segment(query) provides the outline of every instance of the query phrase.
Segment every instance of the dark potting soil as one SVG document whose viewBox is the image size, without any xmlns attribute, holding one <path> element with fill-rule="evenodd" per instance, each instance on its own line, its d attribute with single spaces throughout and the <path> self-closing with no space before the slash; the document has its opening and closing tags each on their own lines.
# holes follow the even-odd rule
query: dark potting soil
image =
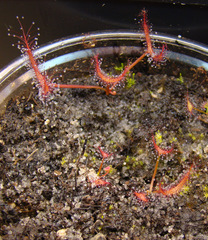
<svg viewBox="0 0 208 240">
<path fill-rule="evenodd" d="M 179 70 L 174 72 L 170 75 L 166 75 L 159 71 L 154 75 L 150 74 L 152 70 L 135 71 L 135 84 L 129 88 L 125 86 L 118 87 L 117 96 L 106 96 L 104 92 L 97 90 L 64 89 L 55 94 L 52 99 L 45 104 L 39 100 L 37 90 L 33 90 L 29 96 L 24 94 L 11 100 L 8 104 L 5 114 L 1 115 L 0 136 L 0 164 L 1 168 L 0 181 L 0 239 L 68 239 L 73 240 L 90 239 L 95 240 L 134 239 L 208 239 L 208 176 L 207 172 L 208 142 L 208 116 L 193 109 L 193 116 L 187 111 L 187 88 L 189 99 L 196 107 L 202 109 L 202 105 L 206 100 L 208 90 L 206 81 L 197 78 L 196 71 L 189 70 L 194 77 L 190 79 L 180 76 Z M 161 147 L 167 149 L 174 144 L 174 151 L 165 156 L 161 157 L 154 185 L 154 190 L 158 189 L 160 181 L 167 187 L 176 185 L 194 162 L 194 168 L 191 172 L 188 184 L 177 194 L 173 196 L 166 196 L 154 193 L 148 194 L 149 202 L 141 202 L 134 196 L 133 191 L 145 192 L 149 189 L 152 176 L 158 154 L 154 148 L 152 140 L 153 134 Z M 114 154 L 105 160 L 101 175 L 104 173 L 104 168 L 111 165 L 113 169 L 103 179 L 111 184 L 97 187 L 89 180 L 96 176 L 102 159 L 98 149 L 99 145 L 106 152 Z M 76 69 L 74 69 L 74 81 L 76 82 Z M 79 80 L 86 83 L 86 70 L 84 79 Z M 93 76 L 87 76 L 93 81 Z M 65 78 L 67 82 L 67 73 Z"/>
</svg>

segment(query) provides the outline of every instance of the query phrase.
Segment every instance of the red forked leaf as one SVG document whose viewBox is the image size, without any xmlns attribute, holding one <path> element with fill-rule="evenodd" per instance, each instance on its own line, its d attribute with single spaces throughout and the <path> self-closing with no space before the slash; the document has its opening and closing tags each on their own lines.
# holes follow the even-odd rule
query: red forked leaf
<svg viewBox="0 0 208 240">
<path fill-rule="evenodd" d="M 96 187 L 110 185 L 110 182 L 106 182 L 106 181 L 100 178 L 97 179 L 91 182 L 95 185 L 93 186 Z"/>
<path fill-rule="evenodd" d="M 190 114 L 193 115 L 194 106 L 190 101 L 188 96 L 188 92 L 186 97 L 187 103 L 187 108 Z"/>
<path fill-rule="evenodd" d="M 134 194 L 139 201 L 145 202 L 149 202 L 149 198 L 148 200 L 146 193 L 138 192 L 134 192 Z"/>
<path fill-rule="evenodd" d="M 142 18 L 142 25 L 145 36 L 147 47 L 147 51 L 155 63 L 156 62 L 160 62 L 164 61 L 165 53 L 167 48 L 166 45 L 162 45 L 162 48 L 160 52 L 158 54 L 155 50 L 152 45 L 151 39 L 150 36 L 150 28 L 148 24 L 147 13 L 147 12 L 144 8 L 141 12 Z"/>
<path fill-rule="evenodd" d="M 152 138 L 155 150 L 157 151 L 159 155 L 164 155 L 168 154 L 172 152 L 174 148 L 174 146 L 171 147 L 171 149 L 166 149 L 166 150 L 161 148 L 157 145 L 155 141 L 155 138 L 152 134 Z"/>
<path fill-rule="evenodd" d="M 111 170 L 111 166 L 107 166 L 109 167 L 104 168 L 105 174 L 104 173 L 101 177 L 100 175 L 101 178 L 106 176 L 110 171 Z"/>
<path fill-rule="evenodd" d="M 112 95 L 116 95 L 116 91 L 114 91 L 115 86 L 124 80 L 125 80 L 126 74 L 137 64 L 147 55 L 147 52 L 144 52 L 143 54 L 132 63 L 126 66 L 120 75 L 112 76 L 107 75 L 102 69 L 101 69 L 99 60 L 98 59 L 98 55 L 96 55 L 94 56 L 95 62 L 95 71 L 97 76 L 100 80 L 106 86 L 105 90 L 107 95 L 111 94 Z"/>
<path fill-rule="evenodd" d="M 187 172 L 182 178 L 177 185 L 174 186 L 166 189 L 163 189 L 160 182 L 159 186 L 159 190 L 155 191 L 155 193 L 160 193 L 164 195 L 169 196 L 174 195 L 180 192 L 187 182 L 189 178 L 191 170 L 192 170 L 193 166 L 193 164 L 192 164 Z"/>
<path fill-rule="evenodd" d="M 34 24 L 33 22 L 32 24 L 28 30 L 29 31 L 25 31 L 19 17 L 17 17 L 18 23 L 19 21 L 20 28 L 22 32 L 22 36 L 20 35 L 15 34 L 12 36 L 19 39 L 18 47 L 19 45 L 21 52 L 25 53 L 28 56 L 31 67 L 34 71 L 35 75 L 40 87 L 40 94 L 44 99 L 49 95 L 52 90 L 48 79 L 47 76 L 46 76 L 40 72 L 38 65 L 38 63 L 33 54 L 33 49 L 37 42 L 37 37 L 32 35 L 32 34 L 31 30 Z"/>
<path fill-rule="evenodd" d="M 103 159 L 107 158 L 113 155 L 113 153 L 109 154 L 101 149 L 100 145 L 98 148 L 101 154 Z"/>
<path fill-rule="evenodd" d="M 129 70 L 128 66 L 126 67 L 125 68 L 121 74 L 116 76 L 110 76 L 108 75 L 104 72 L 103 71 L 100 67 L 100 64 L 98 60 L 98 55 L 96 55 L 94 56 L 95 62 L 95 67 L 96 73 L 99 78 L 103 83 L 104 85 L 108 86 L 112 86 L 113 89 L 116 85 L 117 84 L 123 80 L 124 80 L 125 76 Z"/>
<path fill-rule="evenodd" d="M 42 100 L 45 100 L 55 88 L 70 88 L 91 89 L 96 89 L 105 91 L 107 95 L 111 94 L 114 95 L 117 93 L 110 88 L 104 88 L 99 86 L 87 85 L 76 85 L 60 84 L 52 83 L 47 75 L 40 72 L 38 62 L 33 53 L 34 48 L 36 47 L 37 41 L 37 36 L 33 35 L 32 31 L 31 31 L 34 24 L 33 22 L 31 26 L 30 27 L 26 32 L 25 30 L 19 18 L 20 17 L 17 17 L 18 23 L 19 21 L 21 32 L 22 30 L 22 35 L 15 34 L 11 35 L 10 29 L 7 31 L 9 31 L 8 35 L 16 38 L 19 39 L 18 43 L 16 44 L 20 50 L 28 56 L 30 65 L 31 67 L 34 71 L 36 80 L 37 80 L 39 88 L 39 94 Z"/>
<path fill-rule="evenodd" d="M 104 160 L 112 155 L 113 155 L 113 153 L 109 154 L 108 153 L 103 151 L 99 146 L 98 148 L 102 156 L 102 161 L 99 168 L 97 175 L 99 176 L 104 162 Z M 106 175 L 105 173 L 104 175 Z"/>
<path fill-rule="evenodd" d="M 152 57 L 154 61 L 154 62 L 158 63 L 156 62 L 163 62 L 165 59 L 166 52 L 167 50 L 167 46 L 163 44 L 162 47 L 161 51 L 157 54 L 155 52 L 154 55 Z"/>
</svg>

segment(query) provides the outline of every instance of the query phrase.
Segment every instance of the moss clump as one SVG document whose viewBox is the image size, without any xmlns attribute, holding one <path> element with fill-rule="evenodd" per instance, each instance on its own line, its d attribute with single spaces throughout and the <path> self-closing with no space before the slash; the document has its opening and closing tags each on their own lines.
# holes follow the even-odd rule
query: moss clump
<svg viewBox="0 0 208 240">
<path fill-rule="evenodd" d="M 135 80 L 135 73 L 132 73 L 132 75 L 127 77 L 126 78 L 126 88 L 128 89 L 135 85 L 136 81 Z"/>
</svg>

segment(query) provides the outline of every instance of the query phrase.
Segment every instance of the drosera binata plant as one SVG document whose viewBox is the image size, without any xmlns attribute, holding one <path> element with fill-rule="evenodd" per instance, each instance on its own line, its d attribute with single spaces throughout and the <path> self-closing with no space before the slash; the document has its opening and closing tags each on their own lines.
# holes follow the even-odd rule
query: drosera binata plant
<svg viewBox="0 0 208 240">
<path fill-rule="evenodd" d="M 104 168 L 105 174 L 101 175 L 103 176 L 98 177 L 98 176 L 93 180 L 91 182 L 93 186 L 94 187 L 98 187 L 110 185 L 110 182 L 105 181 L 103 178 L 110 172 L 111 168 L 109 165 L 108 167 Z"/>
<path fill-rule="evenodd" d="M 101 68 L 101 64 L 102 62 L 98 59 L 98 55 L 97 53 L 94 57 L 95 63 L 95 71 L 96 75 L 102 84 L 105 86 L 106 90 L 106 94 L 109 95 L 109 94 L 116 95 L 115 86 L 126 80 L 126 76 L 129 71 L 136 65 L 143 60 L 144 57 L 148 56 L 149 62 L 157 63 L 164 62 L 165 60 L 166 46 L 164 43 L 160 52 L 158 54 L 158 51 L 153 45 L 151 41 L 150 32 L 150 28 L 148 24 L 147 16 L 147 12 L 144 8 L 141 12 L 142 20 L 142 28 L 144 32 L 147 48 L 142 55 L 138 58 L 132 63 L 127 65 L 128 66 L 123 66 L 123 70 L 120 74 L 115 76 L 111 76 L 104 72 Z"/>
<path fill-rule="evenodd" d="M 94 176 L 89 178 L 90 183 L 91 182 L 93 187 L 97 187 L 110 185 L 110 182 L 108 182 L 103 179 L 106 175 L 110 173 L 111 169 L 112 169 L 111 166 L 108 166 L 104 168 L 105 173 L 104 174 L 100 176 L 100 175 L 103 165 L 105 159 L 108 158 L 114 154 L 112 153 L 110 154 L 102 150 L 100 146 L 98 148 L 100 153 L 102 157 L 102 160 L 98 171 L 96 175 L 94 173 Z"/>
<path fill-rule="evenodd" d="M 108 158 L 114 154 L 112 153 L 110 154 L 102 150 L 100 146 L 98 148 L 100 152 L 101 156 L 102 154 L 102 159 L 97 175 L 99 176 L 102 169 L 103 164 L 105 159 Z"/>
<path fill-rule="evenodd" d="M 49 77 L 46 73 L 42 73 L 39 68 L 39 63 L 33 51 L 37 48 L 37 45 L 39 33 L 35 34 L 34 35 L 33 26 L 35 25 L 34 21 L 29 28 L 26 32 L 21 21 L 19 17 L 18 16 L 16 17 L 19 23 L 20 27 L 21 33 L 12 33 L 11 29 L 8 29 L 8 36 L 11 36 L 18 39 L 18 41 L 15 45 L 14 43 L 13 46 L 17 45 L 17 48 L 20 49 L 21 53 L 25 54 L 28 57 L 30 68 L 33 69 L 36 81 L 37 81 L 39 88 L 39 95 L 41 100 L 45 100 L 53 91 L 54 89 L 65 88 L 69 88 L 90 89 L 96 89 L 101 90 L 106 92 L 106 94 L 113 94 L 115 93 L 109 91 L 109 89 L 104 88 L 100 86 L 94 85 L 78 85 L 62 84 L 58 84 L 51 81 L 52 77 Z M 24 18 L 25 17 L 20 18 L 23 20 Z"/>
<path fill-rule="evenodd" d="M 28 57 L 30 67 L 34 70 L 34 75 L 39 87 L 39 95 L 41 100 L 45 100 L 55 89 L 65 88 L 94 89 L 105 91 L 106 95 L 116 95 L 115 87 L 124 81 L 125 81 L 127 73 L 136 65 L 146 56 L 149 55 L 154 62 L 160 62 L 164 61 L 166 48 L 164 44 L 160 53 L 158 53 L 151 42 L 150 34 L 150 30 L 147 19 L 147 11 L 143 9 L 141 13 L 143 19 L 142 22 L 142 27 L 144 31 L 146 42 L 147 48 L 139 58 L 138 58 L 132 63 L 125 66 L 121 74 L 115 76 L 111 76 L 105 73 L 101 68 L 101 62 L 98 58 L 98 54 L 94 55 L 95 67 L 95 72 L 97 77 L 103 86 L 93 85 L 83 85 L 59 84 L 54 82 L 52 78 L 53 76 L 49 77 L 46 73 L 42 73 L 39 68 L 39 62 L 34 54 L 34 50 L 37 48 L 37 44 L 39 33 L 34 35 L 33 27 L 35 23 L 33 22 L 26 32 L 21 21 L 19 17 L 17 17 L 20 26 L 21 34 L 12 33 L 11 29 L 8 29 L 8 35 L 14 37 L 18 39 L 17 45 L 18 49 L 24 54 Z M 24 17 L 21 18 L 24 19 Z"/>
<path fill-rule="evenodd" d="M 169 149 L 163 149 L 157 145 L 154 134 L 153 136 L 152 134 L 152 139 L 155 150 L 158 152 L 158 156 L 156 162 L 156 163 L 152 177 L 152 178 L 149 190 L 145 192 L 139 192 L 135 191 L 133 192 L 137 199 L 142 202 L 146 203 L 150 201 L 148 197 L 149 194 L 152 193 L 159 193 L 151 190 L 153 190 L 153 186 L 154 184 L 155 178 L 157 171 L 160 158 L 161 155 L 166 155 L 172 152 L 174 148 L 174 146 L 173 146 Z M 155 135 L 156 135 L 158 142 L 161 143 L 162 141 L 162 133 L 161 135 L 160 131 L 157 131 Z"/>
<path fill-rule="evenodd" d="M 191 102 L 189 97 L 188 90 L 187 91 L 186 100 L 188 112 L 191 114 L 189 115 L 194 115 L 193 110 L 197 111 L 198 112 L 203 114 L 208 115 L 208 101 L 204 102 L 202 105 L 202 107 L 206 110 L 204 111 L 200 109 L 195 107 L 193 103 Z"/>
<path fill-rule="evenodd" d="M 192 163 L 189 169 L 180 180 L 178 183 L 179 184 L 174 184 L 168 187 L 164 188 L 162 188 L 162 184 L 160 182 L 159 186 L 159 190 L 153 192 L 156 193 L 160 193 L 166 196 L 170 196 L 178 194 L 184 187 L 187 183 L 189 179 L 190 175 L 192 169 L 194 164 Z"/>
<path fill-rule="evenodd" d="M 131 64 L 127 65 L 121 73 L 121 74 L 115 76 L 111 76 L 104 72 L 101 68 L 101 61 L 98 60 L 98 55 L 96 55 L 94 56 L 95 62 L 95 72 L 97 77 L 101 83 L 105 86 L 106 92 L 107 95 L 112 94 L 112 95 L 116 95 L 115 86 L 126 80 L 126 76 L 128 72 L 144 58 L 147 54 L 145 51 L 144 53 Z"/>
<path fill-rule="evenodd" d="M 158 54 L 158 50 L 155 49 L 152 43 L 150 35 L 151 29 L 148 22 L 147 14 L 147 10 L 145 9 L 143 9 L 140 14 L 142 17 L 142 21 L 141 19 L 142 26 L 145 36 L 147 48 L 147 53 L 149 57 L 149 58 L 150 63 L 152 61 L 156 63 L 160 62 L 164 62 L 165 60 L 166 48 L 167 48 L 165 44 L 162 45 L 162 48 Z"/>
<path fill-rule="evenodd" d="M 154 147 L 158 154 L 158 156 L 156 162 L 156 163 L 153 174 L 150 186 L 149 193 L 151 193 L 153 188 L 154 183 L 156 174 L 157 172 L 159 162 L 161 155 L 166 155 L 172 152 L 174 148 L 174 146 L 173 146 L 169 149 L 163 149 L 159 147 L 156 143 L 154 135 L 152 135 L 152 139 Z"/>
<path fill-rule="evenodd" d="M 149 62 L 152 61 L 156 63 L 164 61 L 166 49 L 166 45 L 162 45 L 162 47 L 160 51 L 154 48 L 150 35 L 150 27 L 148 23 L 147 16 L 147 11 L 143 9 L 141 13 L 142 17 L 142 26 L 144 33 L 147 48 L 143 50 L 145 51 L 136 60 L 124 67 L 119 75 L 113 76 L 106 74 L 101 68 L 102 63 L 99 59 L 99 55 L 97 53 L 94 57 L 95 67 L 95 72 L 97 77 L 103 86 L 93 85 L 78 85 L 62 84 L 54 83 L 51 77 L 47 76 L 47 74 L 40 72 L 39 67 L 39 63 L 36 56 L 34 55 L 34 51 L 37 45 L 38 35 L 33 35 L 33 30 L 34 22 L 27 31 L 25 31 L 19 17 L 17 19 L 20 25 L 20 30 L 22 31 L 22 35 L 14 34 L 12 36 L 19 39 L 17 45 L 21 52 L 27 55 L 30 66 L 33 69 L 35 77 L 38 83 L 39 89 L 39 94 L 41 99 L 45 100 L 55 89 L 64 88 L 70 88 L 95 89 L 104 91 L 108 95 L 116 95 L 116 86 L 125 81 L 127 82 L 127 88 L 128 86 L 128 74 L 130 70 L 134 67 L 146 57 L 149 57 Z M 173 146 L 169 149 L 164 149 L 160 147 L 156 140 L 154 135 L 152 135 L 152 139 L 154 147 L 158 154 L 151 182 L 149 191 L 145 192 L 138 192 L 134 191 L 134 195 L 140 200 L 144 202 L 149 202 L 148 194 L 153 192 L 154 193 L 160 193 L 167 196 L 177 194 L 183 187 L 187 183 L 193 164 L 177 185 L 175 185 L 172 187 L 163 189 L 160 183 L 159 190 L 153 191 L 154 182 L 158 167 L 159 161 L 162 155 L 167 155 L 172 152 L 174 148 Z M 89 181 L 95 186 L 105 186 L 111 184 L 103 179 L 110 171 L 111 169 L 110 165 L 104 169 L 105 173 L 100 176 L 103 166 L 105 159 L 113 155 L 106 152 L 101 149 L 99 146 L 98 148 L 102 157 L 100 166 L 95 178 Z M 191 102 L 187 92 L 187 107 L 189 112 L 193 115 L 193 109 L 201 113 L 208 115 L 208 103 L 204 104 L 204 108 L 206 109 L 206 112 L 196 108 Z M 132 79 L 131 86 L 135 84 L 134 74 Z M 9 35 L 11 35 L 11 32 L 9 29 Z"/>
<path fill-rule="evenodd" d="M 185 187 L 187 184 L 190 177 L 191 172 L 194 166 L 193 162 L 186 172 L 180 179 L 179 182 L 177 179 L 176 183 L 170 184 L 170 185 L 165 187 L 165 188 L 162 187 L 162 183 L 160 181 L 159 185 L 159 189 L 152 192 L 154 194 L 161 194 L 168 197 L 179 194 Z M 134 194 L 138 200 L 144 203 L 148 203 L 150 200 L 148 197 L 150 191 L 144 192 L 139 192 L 133 191 Z"/>
<path fill-rule="evenodd" d="M 50 84 L 49 80 L 47 76 L 47 75 L 41 73 L 39 69 L 37 60 L 36 59 L 33 54 L 33 50 L 37 48 L 37 44 L 39 33 L 34 35 L 32 29 L 35 24 L 33 21 L 31 25 L 27 31 L 25 31 L 19 17 L 18 16 L 16 17 L 18 21 L 20 26 L 20 30 L 22 31 L 22 35 L 15 34 L 11 34 L 11 29 L 8 29 L 8 36 L 12 36 L 19 39 L 18 43 L 12 46 L 17 45 L 17 47 L 22 53 L 27 55 L 29 59 L 30 67 L 34 70 L 35 76 L 40 86 L 39 90 L 40 88 L 39 94 L 44 98 L 46 98 L 52 90 Z M 21 18 L 24 19 L 24 17 Z"/>
</svg>

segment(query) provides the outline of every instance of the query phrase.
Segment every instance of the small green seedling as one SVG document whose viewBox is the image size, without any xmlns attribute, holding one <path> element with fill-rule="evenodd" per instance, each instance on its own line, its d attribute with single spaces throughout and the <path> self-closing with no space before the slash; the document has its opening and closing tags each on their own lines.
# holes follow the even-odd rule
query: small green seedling
<svg viewBox="0 0 208 240">
<path fill-rule="evenodd" d="M 135 85 L 136 81 L 135 80 L 135 73 L 133 73 L 128 76 L 126 76 L 126 88 L 128 89 Z M 120 66 L 116 66 L 113 68 L 117 71 L 122 72 L 124 69 L 124 63 L 120 63 L 122 64 Z"/>
<path fill-rule="evenodd" d="M 183 84 L 184 82 L 184 80 L 181 72 L 179 75 L 179 78 L 177 78 L 177 82 L 178 81 Z"/>
<path fill-rule="evenodd" d="M 162 135 L 159 129 L 155 134 L 155 140 L 157 145 L 161 143 L 162 143 L 163 139 L 162 140 Z"/>
<path fill-rule="evenodd" d="M 203 189 L 204 196 L 207 200 L 208 196 L 208 186 L 206 185 L 205 186 L 204 184 Z"/>
<path fill-rule="evenodd" d="M 126 88 L 128 89 L 135 85 L 136 81 L 135 80 L 135 73 L 131 73 L 133 74 L 131 76 L 127 76 L 126 79 Z"/>
<path fill-rule="evenodd" d="M 122 72 L 124 69 L 124 63 L 120 63 L 122 64 L 120 66 L 116 66 L 113 68 L 117 71 Z"/>
</svg>

